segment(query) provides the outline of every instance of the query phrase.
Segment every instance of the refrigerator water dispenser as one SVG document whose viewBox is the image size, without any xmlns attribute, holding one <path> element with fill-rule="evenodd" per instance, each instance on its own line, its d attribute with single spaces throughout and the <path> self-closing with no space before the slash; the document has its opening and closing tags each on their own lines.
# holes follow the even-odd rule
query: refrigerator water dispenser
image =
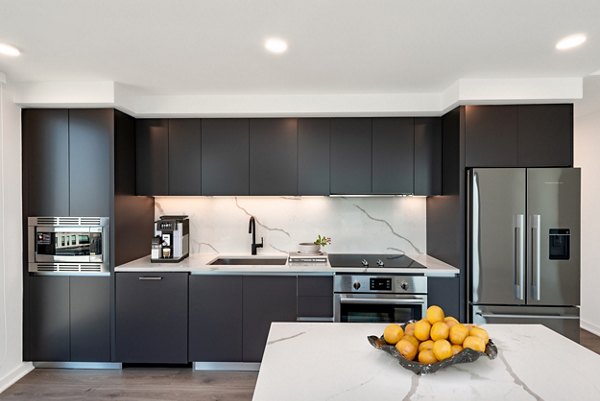
<svg viewBox="0 0 600 401">
<path fill-rule="evenodd" d="M 550 228 L 549 231 L 549 259 L 554 260 L 570 260 L 570 230 L 566 229 Z"/>
</svg>

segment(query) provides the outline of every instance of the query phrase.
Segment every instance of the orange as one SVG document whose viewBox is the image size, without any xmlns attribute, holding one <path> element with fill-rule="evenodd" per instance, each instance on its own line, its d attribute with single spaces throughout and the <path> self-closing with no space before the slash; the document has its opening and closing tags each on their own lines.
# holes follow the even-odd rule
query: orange
<svg viewBox="0 0 600 401">
<path fill-rule="evenodd" d="M 463 347 L 465 348 L 469 348 L 479 352 L 484 352 L 485 350 L 485 344 L 483 339 L 479 337 L 475 336 L 469 336 L 464 340 Z"/>
<path fill-rule="evenodd" d="M 384 330 L 384 338 L 387 343 L 393 345 L 400 341 L 404 334 L 402 327 L 396 324 L 389 324 Z"/>
<path fill-rule="evenodd" d="M 449 330 L 449 338 L 452 343 L 458 345 L 462 345 L 464 340 L 469 334 L 469 329 L 460 323 L 455 325 Z"/>
<path fill-rule="evenodd" d="M 414 335 L 417 339 L 421 341 L 425 341 L 429 339 L 429 337 L 431 325 L 428 320 L 423 319 L 416 322 L 414 331 Z"/>
<path fill-rule="evenodd" d="M 446 323 L 442 321 L 441 321 L 434 323 L 430 331 L 430 336 L 433 341 L 441 340 L 443 339 L 447 339 L 449 334 L 449 329 Z"/>
<path fill-rule="evenodd" d="M 410 335 L 414 335 L 415 323 L 413 322 L 414 323 L 409 323 L 405 326 L 404 331 L 405 334 Z"/>
<path fill-rule="evenodd" d="M 434 341 L 430 340 L 429 340 L 422 342 L 419 346 L 418 351 L 421 352 L 424 350 L 431 350 L 433 347 Z"/>
<path fill-rule="evenodd" d="M 429 323 L 433 325 L 435 323 L 439 321 L 443 321 L 445 317 L 445 316 L 444 312 L 442 308 L 436 305 L 432 305 L 427 309 L 426 314 L 426 318 L 429 322 Z"/>
<path fill-rule="evenodd" d="M 431 364 L 437 362 L 437 360 L 432 350 L 425 350 L 418 353 L 418 361 L 425 364 Z"/>
<path fill-rule="evenodd" d="M 458 320 L 451 316 L 446 316 L 448 317 L 445 317 L 444 321 L 448 326 L 450 328 L 456 324 L 459 324 Z"/>
<path fill-rule="evenodd" d="M 452 351 L 450 343 L 446 340 L 437 340 L 439 341 L 435 341 L 432 351 L 436 358 L 436 359 L 441 360 L 440 361 L 448 358 L 452 356 Z"/>
<path fill-rule="evenodd" d="M 417 347 L 414 346 L 414 344 L 407 340 L 402 339 L 395 346 L 399 353 L 406 359 L 410 360 L 414 360 L 415 357 L 417 353 Z"/>
<path fill-rule="evenodd" d="M 419 344 L 419 342 L 414 336 L 410 335 L 404 335 L 402 339 L 405 340 L 410 341 L 414 346 L 418 348 Z"/>
<path fill-rule="evenodd" d="M 460 345 L 453 344 L 451 347 L 452 351 L 452 354 L 455 355 L 459 353 L 463 350 L 463 347 Z"/>
<path fill-rule="evenodd" d="M 484 342 L 486 345 L 489 341 L 489 336 L 486 330 L 482 328 L 478 327 L 472 327 L 469 331 L 469 335 L 472 336 L 480 337 Z"/>
</svg>

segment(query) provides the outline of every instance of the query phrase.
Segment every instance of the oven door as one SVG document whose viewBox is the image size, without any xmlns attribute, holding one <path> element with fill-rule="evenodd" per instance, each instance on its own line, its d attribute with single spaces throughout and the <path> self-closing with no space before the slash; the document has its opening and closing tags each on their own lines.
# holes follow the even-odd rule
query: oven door
<svg viewBox="0 0 600 401">
<path fill-rule="evenodd" d="M 335 294 L 334 299 L 334 317 L 336 322 L 405 322 L 411 320 L 420 320 L 425 314 L 427 306 L 427 296 L 423 295 L 359 294 L 354 293 L 352 294 Z"/>
<path fill-rule="evenodd" d="M 89 263 L 93 262 L 102 263 L 104 260 L 105 245 L 103 239 L 103 231 L 102 227 L 77 226 L 67 227 L 50 226 L 50 227 L 38 226 L 30 231 L 30 262 L 36 263 L 53 262 L 77 262 Z"/>
</svg>

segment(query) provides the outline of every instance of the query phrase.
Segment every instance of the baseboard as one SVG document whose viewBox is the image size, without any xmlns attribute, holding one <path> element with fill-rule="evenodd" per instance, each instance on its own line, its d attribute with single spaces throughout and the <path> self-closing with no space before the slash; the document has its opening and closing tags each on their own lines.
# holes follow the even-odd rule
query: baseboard
<svg viewBox="0 0 600 401">
<path fill-rule="evenodd" d="M 585 330 L 590 332 L 598 336 L 600 336 L 600 326 L 584 320 L 582 320 L 584 319 L 580 320 L 580 327 Z"/>
<path fill-rule="evenodd" d="M 0 378 L 0 393 L 4 392 L 8 388 L 35 368 L 31 362 L 23 362 L 16 367 L 2 378 Z"/>
</svg>

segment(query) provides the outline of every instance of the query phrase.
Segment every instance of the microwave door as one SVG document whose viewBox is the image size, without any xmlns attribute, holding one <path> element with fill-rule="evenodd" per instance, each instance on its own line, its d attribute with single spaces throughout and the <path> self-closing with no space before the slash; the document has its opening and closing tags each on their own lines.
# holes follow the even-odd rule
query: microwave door
<svg viewBox="0 0 600 401">
<path fill-rule="evenodd" d="M 35 262 L 40 263 L 70 262 L 85 263 L 90 263 L 90 233 L 88 227 L 37 227 L 34 240 L 34 250 Z"/>
</svg>

